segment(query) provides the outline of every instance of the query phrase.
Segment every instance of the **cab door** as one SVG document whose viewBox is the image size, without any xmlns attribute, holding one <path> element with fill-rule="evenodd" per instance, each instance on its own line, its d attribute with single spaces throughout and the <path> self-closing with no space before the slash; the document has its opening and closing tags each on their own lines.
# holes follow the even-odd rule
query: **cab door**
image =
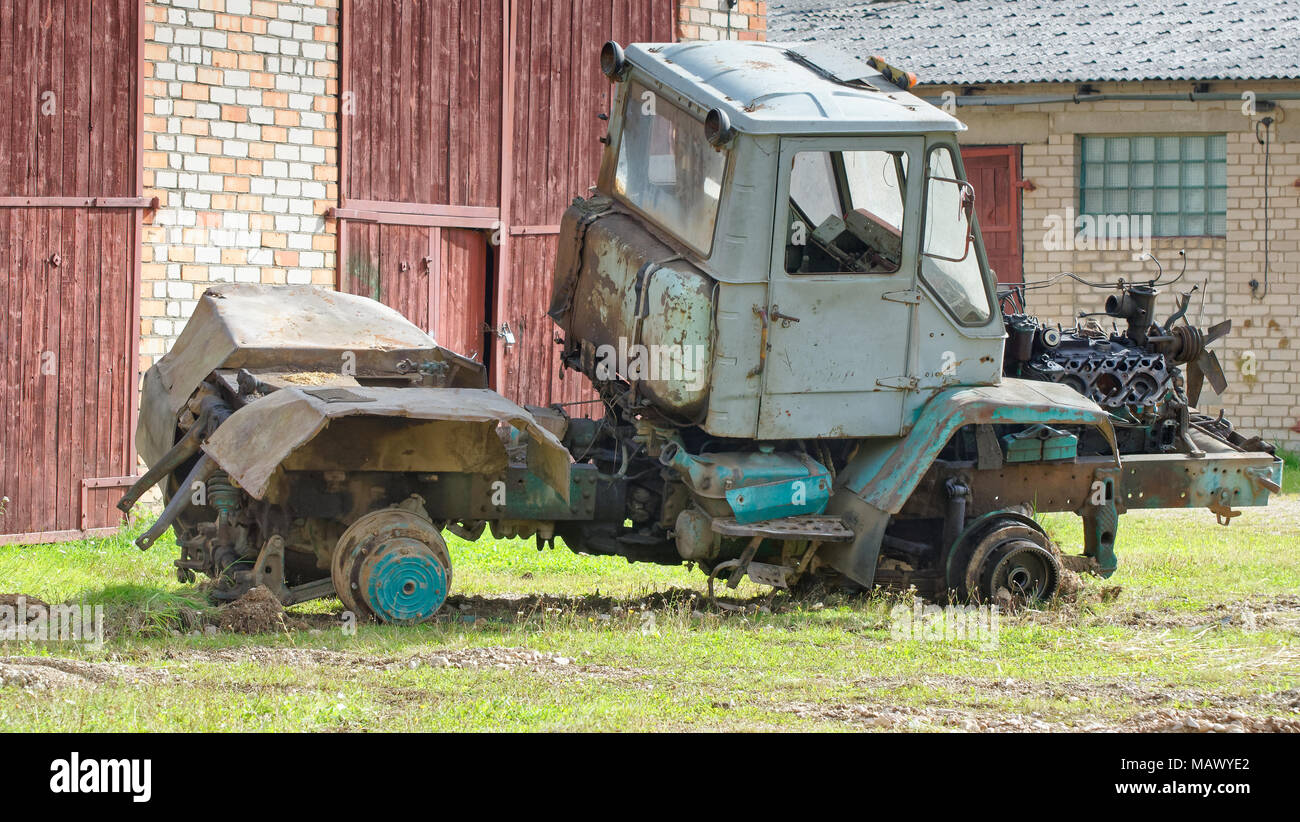
<svg viewBox="0 0 1300 822">
<path fill-rule="evenodd" d="M 894 436 L 902 431 L 904 398 L 916 383 L 910 352 L 918 298 L 915 283 L 922 191 L 922 137 L 790 138 L 782 140 L 778 171 L 776 221 L 771 259 L 769 295 L 764 317 L 768 337 L 759 414 L 759 438 Z"/>
</svg>

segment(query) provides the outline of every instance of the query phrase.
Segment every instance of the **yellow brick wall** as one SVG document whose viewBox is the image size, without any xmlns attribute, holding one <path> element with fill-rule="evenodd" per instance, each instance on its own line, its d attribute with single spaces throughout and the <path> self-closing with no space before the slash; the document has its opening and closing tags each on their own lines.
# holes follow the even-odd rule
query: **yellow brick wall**
<svg viewBox="0 0 1300 822">
<path fill-rule="evenodd" d="M 1227 135 L 1227 225 L 1224 237 L 1153 238 L 1153 251 L 1168 271 L 1180 271 L 1179 250 L 1187 251 L 1187 277 L 1163 294 L 1157 311 L 1166 316 L 1173 311 L 1173 292 L 1200 285 L 1188 316 L 1203 327 L 1231 317 L 1234 332 L 1216 347 L 1230 383 L 1221 405 L 1242 431 L 1257 432 L 1292 449 L 1300 447 L 1300 435 L 1290 430 L 1300 419 L 1300 223 L 1300 102 L 1279 102 L 1277 110 L 1246 114 L 1240 94 L 1252 91 L 1257 99 L 1276 89 L 1296 90 L 1294 83 L 1261 82 L 1212 84 L 1211 91 L 1232 93 L 1229 101 L 1115 101 L 1077 104 L 1061 103 L 989 108 L 957 107 L 956 115 L 971 127 L 961 140 L 968 144 L 1022 144 L 1022 177 L 1036 186 L 1022 195 L 1024 269 L 1026 281 L 1041 281 L 1066 270 L 1092 281 L 1150 278 L 1155 270 L 1150 262 L 1134 262 L 1130 250 L 1053 250 L 1046 247 L 1047 220 L 1078 214 L 1077 150 L 1080 134 L 1184 134 L 1223 133 Z M 1071 326 L 1078 311 L 1098 311 L 1108 292 L 1065 281 L 1030 293 L 1030 312 Z M 1263 280 L 1264 210 L 1264 150 L 1255 137 L 1255 121 L 1264 116 L 1273 117 L 1269 186 L 1270 206 L 1270 281 L 1267 295 L 1251 294 L 1250 280 Z M 1187 92 L 1189 83 L 1093 84 L 1097 92 Z M 986 87 L 979 95 L 1075 93 L 1073 85 L 1034 84 L 1030 86 Z M 962 92 L 952 87 L 928 87 L 921 94 L 941 100 L 943 91 Z M 1254 358 L 1256 375 L 1243 374 L 1240 365 Z M 1221 406 L 1205 403 L 1212 412 Z"/>
</svg>

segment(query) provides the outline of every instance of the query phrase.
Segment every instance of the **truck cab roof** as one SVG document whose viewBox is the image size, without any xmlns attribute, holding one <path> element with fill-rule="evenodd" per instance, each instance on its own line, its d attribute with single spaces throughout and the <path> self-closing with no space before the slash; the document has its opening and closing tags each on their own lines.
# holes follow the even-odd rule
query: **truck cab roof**
<svg viewBox="0 0 1300 822">
<path fill-rule="evenodd" d="M 960 121 L 898 87 L 865 60 L 832 47 L 817 44 L 732 41 L 629 45 L 627 59 L 644 73 L 704 107 L 724 110 L 737 131 L 753 134 L 797 135 L 950 132 L 965 130 Z"/>
</svg>

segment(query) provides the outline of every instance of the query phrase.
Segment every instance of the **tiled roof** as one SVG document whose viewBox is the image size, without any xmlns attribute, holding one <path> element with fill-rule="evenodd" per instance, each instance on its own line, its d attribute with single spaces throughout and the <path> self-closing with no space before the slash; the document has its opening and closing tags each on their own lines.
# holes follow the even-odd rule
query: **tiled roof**
<svg viewBox="0 0 1300 822">
<path fill-rule="evenodd" d="M 1300 0 L 1179 0 L 1147 2 L 1132 0 L 791 0 L 769 0 L 768 39 L 772 41 L 816 40 L 862 54 L 879 54 L 900 67 L 918 74 L 924 83 L 995 83 L 1151 80 L 1239 80 L 1300 78 Z"/>
</svg>

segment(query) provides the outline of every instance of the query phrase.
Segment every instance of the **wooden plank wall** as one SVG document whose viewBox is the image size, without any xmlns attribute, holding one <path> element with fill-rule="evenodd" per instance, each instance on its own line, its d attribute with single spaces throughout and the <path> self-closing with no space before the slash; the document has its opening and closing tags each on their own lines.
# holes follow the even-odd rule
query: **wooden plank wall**
<svg viewBox="0 0 1300 822">
<path fill-rule="evenodd" d="M 10 498 L 7 515 L 0 521 L 0 535 L 71 531 L 115 524 L 114 488 L 89 491 L 89 510 L 81 511 L 82 478 L 126 476 L 135 462 L 131 440 L 134 365 L 136 214 L 124 208 L 0 208 L 0 477 L 0 493 Z M 96 0 L 92 16 L 91 0 L 41 0 L 0 4 L 0 99 L 7 110 L 0 120 L 0 196 L 136 196 L 138 1 Z"/>
<path fill-rule="evenodd" d="M 517 341 L 492 368 L 505 370 L 505 393 L 516 401 L 533 404 L 587 400 L 594 396 L 580 377 L 560 374 L 555 326 L 546 315 L 556 246 L 555 226 L 574 196 L 585 195 L 597 177 L 605 125 L 596 115 L 608 111 L 611 89 L 598 67 L 603 42 L 671 41 L 676 4 L 670 0 L 514 0 L 513 121 L 502 131 L 504 88 L 502 65 L 504 0 L 349 0 L 343 22 L 347 65 L 343 88 L 354 95 L 355 115 L 346 118 L 342 194 L 347 204 L 393 209 L 411 203 L 410 213 L 429 213 L 426 206 L 500 207 L 503 137 L 513 140 L 513 158 L 506 187 L 511 195 L 509 272 L 492 271 L 499 256 L 489 241 L 492 232 L 461 227 L 393 225 L 401 219 L 379 216 L 372 222 L 344 220 L 339 288 L 380 299 L 432 333 L 440 344 L 484 360 L 489 342 L 482 327 L 508 323 Z M 437 266 L 415 265 L 426 245 Z M 505 304 L 505 316 L 494 316 L 488 305 Z M 505 281 L 508 293 L 498 302 L 494 289 Z"/>
<path fill-rule="evenodd" d="M 350 134 L 342 185 L 348 199 L 427 204 L 497 206 L 500 186 L 497 152 L 500 141 L 501 99 L 502 0 L 351 0 L 345 25 L 351 61 L 344 88 L 354 93 L 355 115 L 349 118 Z"/>
<path fill-rule="evenodd" d="M 494 209 L 499 206 L 503 24 L 503 0 L 350 0 L 344 22 L 349 61 L 344 87 L 355 103 L 355 114 L 347 118 L 341 190 L 345 199 L 392 209 L 406 203 L 414 214 L 434 206 L 465 206 Z M 447 347 L 483 360 L 489 268 L 486 232 L 451 226 L 405 225 L 400 218 L 380 218 L 375 221 L 344 220 L 339 286 L 344 290 L 367 295 L 397 309 Z"/>
<path fill-rule="evenodd" d="M 596 115 L 609 112 L 612 86 L 599 70 L 599 52 L 604 42 L 671 42 L 675 4 L 666 0 L 519 0 L 515 53 L 514 136 L 512 226 L 555 226 L 574 196 L 586 196 L 597 177 L 606 125 Z M 580 374 L 560 371 L 558 356 L 560 348 L 553 340 L 558 329 L 547 315 L 556 247 L 555 233 L 514 235 L 507 304 L 512 307 L 511 327 L 516 329 L 519 342 L 506 356 L 505 393 L 519 403 L 542 404 L 584 401 L 595 397 Z"/>
<path fill-rule="evenodd" d="M 347 231 L 348 262 L 341 273 L 340 290 L 366 296 L 396 308 L 415 324 L 432 333 L 438 344 L 483 362 L 487 277 L 489 266 L 487 246 L 484 232 L 466 229 L 388 224 L 347 220 L 343 229 Z"/>
</svg>

